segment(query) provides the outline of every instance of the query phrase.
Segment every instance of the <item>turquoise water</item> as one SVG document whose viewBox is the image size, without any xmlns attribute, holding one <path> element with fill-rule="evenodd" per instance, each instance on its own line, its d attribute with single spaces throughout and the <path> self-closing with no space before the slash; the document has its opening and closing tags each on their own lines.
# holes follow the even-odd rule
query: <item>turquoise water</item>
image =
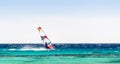
<svg viewBox="0 0 120 64">
<path fill-rule="evenodd" d="M 38 46 L 26 45 L 29 46 L 27 49 L 23 49 L 25 48 L 23 44 L 22 47 L 21 44 L 17 45 L 13 44 L 15 45 L 0 45 L 1 46 L 0 53 L 0 64 L 120 64 L 120 49 L 119 44 L 114 44 L 116 45 L 112 44 L 113 45 L 105 44 L 100 45 L 96 44 L 97 45 L 93 44 L 86 44 L 88 45 L 82 44 L 67 44 L 53 45 L 55 46 L 55 50 L 50 50 L 38 48 L 37 49 L 36 51 L 36 48 L 33 48 L 34 47 L 36 47 Z M 32 48 L 29 48 L 31 46 Z M 20 45 L 21 47 L 19 47 Z"/>
</svg>

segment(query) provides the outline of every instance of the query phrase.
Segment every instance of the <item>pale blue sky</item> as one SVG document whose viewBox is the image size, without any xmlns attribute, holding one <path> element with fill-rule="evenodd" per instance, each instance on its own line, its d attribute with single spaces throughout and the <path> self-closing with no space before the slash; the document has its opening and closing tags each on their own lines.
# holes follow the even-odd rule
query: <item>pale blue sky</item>
<svg viewBox="0 0 120 64">
<path fill-rule="evenodd" d="M 0 0 L 0 39 L 0 43 L 18 43 L 20 42 L 25 43 L 23 42 L 30 43 L 37 43 L 41 42 L 39 35 L 36 29 L 38 26 L 42 26 L 44 30 L 47 34 L 49 38 L 50 38 L 52 42 L 62 43 L 66 42 L 68 43 L 72 43 L 74 42 L 79 43 L 83 42 L 85 43 L 89 42 L 91 43 L 96 42 L 94 43 L 107 42 L 105 43 L 114 42 L 120 42 L 120 28 L 119 30 L 120 24 L 120 0 Z"/>
</svg>

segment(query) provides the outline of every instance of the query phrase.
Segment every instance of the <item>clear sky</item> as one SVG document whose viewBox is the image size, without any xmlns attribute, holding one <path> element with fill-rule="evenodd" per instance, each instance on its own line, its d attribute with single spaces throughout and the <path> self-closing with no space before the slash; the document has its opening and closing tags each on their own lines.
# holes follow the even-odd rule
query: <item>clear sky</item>
<svg viewBox="0 0 120 64">
<path fill-rule="evenodd" d="M 70 43 L 114 43 L 114 42 L 119 43 L 120 41 L 120 0 L 0 0 L 0 43 L 37 43 L 41 42 L 37 28 L 40 25 L 47 34 L 51 41 L 55 43 L 65 43 L 63 42 Z"/>
</svg>

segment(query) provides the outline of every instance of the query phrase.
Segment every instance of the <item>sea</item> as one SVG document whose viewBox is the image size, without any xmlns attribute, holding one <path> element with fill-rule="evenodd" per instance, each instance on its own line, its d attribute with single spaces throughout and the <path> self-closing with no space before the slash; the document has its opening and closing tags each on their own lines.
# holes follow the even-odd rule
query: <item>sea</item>
<svg viewBox="0 0 120 64">
<path fill-rule="evenodd" d="M 120 64 L 120 44 L 103 44 L 99 43 L 95 44 L 91 43 L 87 43 L 83 44 L 81 43 L 79 44 L 53 44 L 54 48 L 53 50 L 49 50 L 44 48 L 42 44 L 0 44 L 0 64 Z"/>
</svg>

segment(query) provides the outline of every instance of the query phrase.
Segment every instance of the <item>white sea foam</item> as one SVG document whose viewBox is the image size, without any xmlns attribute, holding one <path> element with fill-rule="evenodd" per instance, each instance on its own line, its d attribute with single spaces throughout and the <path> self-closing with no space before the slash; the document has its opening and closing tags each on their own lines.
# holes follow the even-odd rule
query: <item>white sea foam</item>
<svg viewBox="0 0 120 64">
<path fill-rule="evenodd" d="M 49 49 L 43 48 L 20 48 L 22 49 L 18 49 L 22 51 L 28 51 L 26 50 L 30 51 L 28 50 L 35 51 L 44 51 Z"/>
<path fill-rule="evenodd" d="M 8 49 L 12 51 L 17 50 L 13 48 L 11 48 L 13 49 Z"/>
<path fill-rule="evenodd" d="M 45 51 L 50 49 L 42 48 L 22 48 L 20 49 L 8 49 L 11 51 L 16 51 L 14 50 L 23 51 Z"/>
<path fill-rule="evenodd" d="M 25 46 L 20 49 L 21 50 L 26 51 L 27 50 L 40 51 L 49 50 L 47 49 L 42 47 L 38 48 L 31 46 Z"/>
<path fill-rule="evenodd" d="M 15 49 L 13 48 L 8 50 L 13 51 L 17 50 L 20 51 L 44 51 L 49 49 L 47 49 L 42 47 L 38 48 L 31 46 L 27 46 L 29 45 L 25 46 L 19 49 Z"/>
</svg>

